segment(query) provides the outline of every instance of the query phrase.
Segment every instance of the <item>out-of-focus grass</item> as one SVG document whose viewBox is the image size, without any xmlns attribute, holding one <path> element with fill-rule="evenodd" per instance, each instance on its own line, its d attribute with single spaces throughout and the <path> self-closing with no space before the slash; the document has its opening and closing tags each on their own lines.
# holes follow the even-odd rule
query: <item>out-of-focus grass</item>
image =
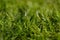
<svg viewBox="0 0 60 40">
<path fill-rule="evenodd" d="M 0 40 L 60 40 L 60 0 L 0 0 Z"/>
</svg>

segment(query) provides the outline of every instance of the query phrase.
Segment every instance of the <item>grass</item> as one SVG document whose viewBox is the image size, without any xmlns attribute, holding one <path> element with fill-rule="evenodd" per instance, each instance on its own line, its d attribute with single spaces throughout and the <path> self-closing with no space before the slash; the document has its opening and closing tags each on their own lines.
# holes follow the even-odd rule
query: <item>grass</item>
<svg viewBox="0 0 60 40">
<path fill-rule="evenodd" d="M 0 40 L 60 40 L 60 0 L 0 0 Z"/>
</svg>

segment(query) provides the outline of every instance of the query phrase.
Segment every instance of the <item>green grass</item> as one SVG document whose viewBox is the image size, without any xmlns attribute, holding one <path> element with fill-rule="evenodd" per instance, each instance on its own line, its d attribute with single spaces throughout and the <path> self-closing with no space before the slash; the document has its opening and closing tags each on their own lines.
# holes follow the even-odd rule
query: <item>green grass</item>
<svg viewBox="0 0 60 40">
<path fill-rule="evenodd" d="M 60 0 L 0 0 L 0 40 L 60 40 Z"/>
</svg>

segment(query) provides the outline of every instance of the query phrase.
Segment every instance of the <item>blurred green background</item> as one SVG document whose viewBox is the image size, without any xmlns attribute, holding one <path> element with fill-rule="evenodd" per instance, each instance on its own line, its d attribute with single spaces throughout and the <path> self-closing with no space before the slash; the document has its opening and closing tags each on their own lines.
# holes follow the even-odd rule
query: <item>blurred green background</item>
<svg viewBox="0 0 60 40">
<path fill-rule="evenodd" d="M 60 0 L 0 0 L 0 40 L 60 40 Z"/>
</svg>

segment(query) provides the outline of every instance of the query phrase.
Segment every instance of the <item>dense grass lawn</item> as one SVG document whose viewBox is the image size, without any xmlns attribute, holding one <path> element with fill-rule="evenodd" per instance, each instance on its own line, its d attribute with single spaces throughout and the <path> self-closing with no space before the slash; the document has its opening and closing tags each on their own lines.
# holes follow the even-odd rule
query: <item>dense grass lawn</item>
<svg viewBox="0 0 60 40">
<path fill-rule="evenodd" d="M 0 40 L 60 40 L 60 0 L 0 0 Z"/>
</svg>

